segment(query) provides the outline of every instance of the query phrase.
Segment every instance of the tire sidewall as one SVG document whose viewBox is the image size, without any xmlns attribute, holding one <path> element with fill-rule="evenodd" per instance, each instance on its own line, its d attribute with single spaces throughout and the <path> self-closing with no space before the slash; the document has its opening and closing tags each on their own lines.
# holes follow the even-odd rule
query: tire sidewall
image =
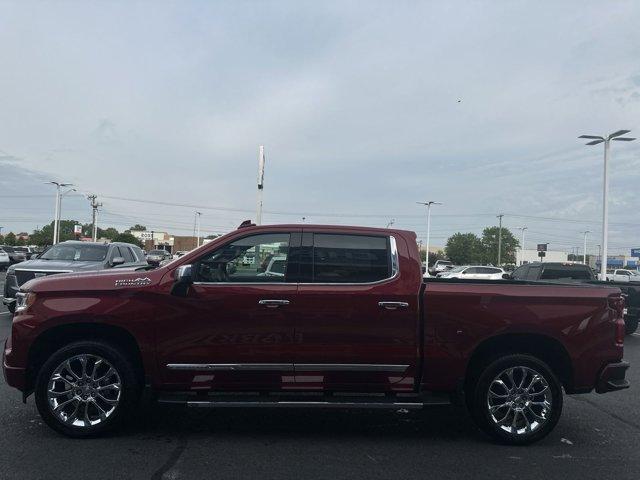
<svg viewBox="0 0 640 480">
<path fill-rule="evenodd" d="M 561 384 L 547 364 L 535 357 L 523 354 L 516 354 L 499 358 L 487 366 L 481 374 L 475 387 L 472 405 L 472 415 L 482 430 L 501 443 L 516 445 L 525 445 L 538 441 L 550 433 L 558 422 L 562 412 L 563 396 Z M 513 436 L 497 427 L 493 421 L 486 406 L 488 389 L 492 381 L 498 374 L 507 369 L 516 366 L 524 366 L 535 370 L 544 377 L 550 388 L 552 397 L 551 415 L 546 423 L 538 430 L 528 435 L 521 435 Z"/>
<path fill-rule="evenodd" d="M 44 363 L 37 376 L 35 388 L 35 397 L 36 405 L 41 416 L 47 425 L 58 432 L 70 437 L 90 437 L 99 435 L 118 426 L 126 418 L 130 415 L 137 402 L 139 394 L 139 388 L 133 367 L 125 354 L 112 345 L 97 341 L 78 341 L 65 346 L 58 350 Z M 109 361 L 118 374 L 122 384 L 120 400 L 116 409 L 105 421 L 90 427 L 75 427 L 67 425 L 58 420 L 51 410 L 48 402 L 47 393 L 49 380 L 53 372 L 64 360 L 80 354 L 92 354 L 100 356 Z"/>
</svg>

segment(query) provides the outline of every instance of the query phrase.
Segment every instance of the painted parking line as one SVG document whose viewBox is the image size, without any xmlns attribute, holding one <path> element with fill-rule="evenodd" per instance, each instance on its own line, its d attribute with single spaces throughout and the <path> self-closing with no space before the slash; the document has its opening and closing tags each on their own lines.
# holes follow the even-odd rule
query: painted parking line
<svg viewBox="0 0 640 480">
<path fill-rule="evenodd" d="M 12 313 L 10 312 L 4 312 L 0 313 L 0 315 L 12 315 Z"/>
</svg>

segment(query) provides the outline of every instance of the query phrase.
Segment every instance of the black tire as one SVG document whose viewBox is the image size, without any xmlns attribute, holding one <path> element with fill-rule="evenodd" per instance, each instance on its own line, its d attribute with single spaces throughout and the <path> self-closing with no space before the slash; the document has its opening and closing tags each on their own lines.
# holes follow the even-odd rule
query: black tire
<svg viewBox="0 0 640 480">
<path fill-rule="evenodd" d="M 482 431 L 501 443 L 513 445 L 526 445 L 540 440 L 552 431 L 561 416 L 563 401 L 561 384 L 547 364 L 532 355 L 522 354 L 513 354 L 496 359 L 486 366 L 481 372 L 477 381 L 468 394 L 468 403 L 473 418 Z M 491 414 L 490 407 L 489 388 L 500 384 L 492 382 L 515 367 L 517 369 L 511 373 L 515 376 L 514 390 L 520 378 L 524 377 L 524 384 L 528 383 L 535 373 L 544 379 L 539 381 L 540 386 L 533 389 L 531 394 L 522 392 L 508 393 L 506 388 L 503 395 L 510 398 L 494 400 L 499 404 L 503 402 L 505 406 Z M 506 421 L 513 419 L 515 427 L 505 424 L 498 426 L 496 417 L 503 415 L 506 410 Z M 515 400 L 516 409 L 508 406 L 508 400 Z M 548 402 L 549 408 L 537 406 L 542 401 Z M 544 416 L 544 422 L 537 421 L 536 417 Z M 515 429 L 516 433 L 510 432 L 505 429 Z M 534 393 L 537 390 L 546 393 Z M 526 405 L 533 405 L 530 409 Z M 525 409 L 516 412 L 520 408 Z"/>
<path fill-rule="evenodd" d="M 123 421 L 129 417 L 136 407 L 140 394 L 140 386 L 136 377 L 134 368 L 130 361 L 124 353 L 114 346 L 102 341 L 84 340 L 71 343 L 61 348 L 48 358 L 38 373 L 35 388 L 35 397 L 36 405 L 41 416 L 47 425 L 56 431 L 64 435 L 75 438 L 95 437 L 119 426 Z M 86 354 L 91 358 L 99 357 L 109 363 L 116 372 L 120 383 L 119 396 L 117 404 L 111 413 L 95 425 L 83 426 L 70 425 L 65 423 L 54 414 L 48 396 L 49 382 L 55 371 L 67 360 Z M 98 414 L 97 407 L 92 407 L 94 415 Z"/>
<path fill-rule="evenodd" d="M 627 316 L 624 318 L 625 324 L 625 334 L 628 335 L 633 334 L 637 330 L 639 322 L 639 317 L 633 317 Z"/>
</svg>

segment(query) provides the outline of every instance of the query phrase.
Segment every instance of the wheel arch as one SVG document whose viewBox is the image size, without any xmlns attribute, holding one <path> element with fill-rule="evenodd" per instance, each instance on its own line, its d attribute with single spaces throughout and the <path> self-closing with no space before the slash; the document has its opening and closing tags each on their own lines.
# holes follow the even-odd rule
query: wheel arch
<svg viewBox="0 0 640 480">
<path fill-rule="evenodd" d="M 145 371 L 141 350 L 134 336 L 129 331 L 122 327 L 104 323 L 84 322 L 75 322 L 56 325 L 40 333 L 33 342 L 29 349 L 27 363 L 27 379 L 26 392 L 32 391 L 34 387 L 36 378 L 40 369 L 44 363 L 55 351 L 68 344 L 76 341 L 85 340 L 103 341 L 108 343 L 120 350 L 129 358 L 134 368 L 136 377 L 142 386 L 145 382 Z"/>
<path fill-rule="evenodd" d="M 552 337 L 543 334 L 521 333 L 509 333 L 490 337 L 481 342 L 474 350 L 468 361 L 465 376 L 465 390 L 469 391 L 472 384 L 479 378 L 483 367 L 500 357 L 512 354 L 529 354 L 545 362 L 558 378 L 569 394 L 573 389 L 573 369 L 571 359 L 567 351 L 560 341 Z"/>
</svg>

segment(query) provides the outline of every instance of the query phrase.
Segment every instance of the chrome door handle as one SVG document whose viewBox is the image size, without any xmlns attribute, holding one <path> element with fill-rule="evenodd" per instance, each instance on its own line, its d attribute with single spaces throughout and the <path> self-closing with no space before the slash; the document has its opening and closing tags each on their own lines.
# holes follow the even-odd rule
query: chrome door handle
<svg viewBox="0 0 640 480">
<path fill-rule="evenodd" d="M 401 308 L 406 308 L 410 305 L 406 302 L 384 301 L 380 301 L 382 302 L 378 302 L 378 306 L 384 308 L 388 310 L 395 310 Z"/>
<path fill-rule="evenodd" d="M 277 307 L 289 305 L 290 302 L 288 300 L 278 299 L 262 299 L 264 300 L 259 300 L 258 304 L 261 305 L 265 306 L 268 308 L 277 308 Z"/>
</svg>

